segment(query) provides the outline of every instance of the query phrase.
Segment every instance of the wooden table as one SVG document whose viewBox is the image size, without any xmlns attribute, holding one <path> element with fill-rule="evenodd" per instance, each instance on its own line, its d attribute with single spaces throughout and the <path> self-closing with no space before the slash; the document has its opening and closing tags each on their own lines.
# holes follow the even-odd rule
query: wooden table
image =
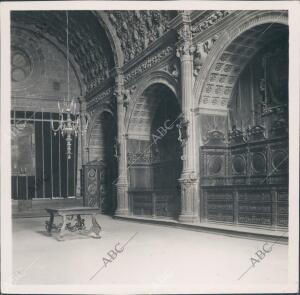
<svg viewBox="0 0 300 295">
<path fill-rule="evenodd" d="M 45 222 L 45 226 L 47 231 L 50 236 L 53 229 L 59 231 L 59 240 L 63 240 L 66 232 L 69 231 L 73 232 L 77 231 L 81 233 L 84 232 L 90 234 L 91 237 L 97 238 L 101 238 L 100 234 L 101 228 L 96 219 L 96 215 L 101 213 L 100 209 L 91 207 L 75 207 L 71 208 L 62 208 L 56 209 L 52 208 L 48 208 L 44 209 L 50 214 L 50 220 Z M 86 230 L 85 220 L 81 216 L 84 215 L 91 216 L 91 225 L 89 230 Z M 54 216 L 58 216 L 62 217 L 62 223 L 58 225 L 54 224 Z M 75 222 L 72 226 L 72 221 Z M 73 217 L 76 216 L 76 218 Z"/>
</svg>

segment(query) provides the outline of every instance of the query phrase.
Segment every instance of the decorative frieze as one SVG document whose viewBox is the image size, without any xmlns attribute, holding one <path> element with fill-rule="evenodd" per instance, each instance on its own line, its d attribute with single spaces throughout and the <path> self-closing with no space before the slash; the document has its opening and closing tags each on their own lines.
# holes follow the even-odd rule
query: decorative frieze
<svg viewBox="0 0 300 295">
<path fill-rule="evenodd" d="M 217 10 L 212 13 L 204 20 L 202 20 L 193 25 L 191 29 L 193 35 L 203 32 L 209 28 L 222 20 L 233 12 L 234 11 L 222 10 Z"/>
<path fill-rule="evenodd" d="M 169 29 L 168 22 L 175 16 L 174 11 L 152 10 L 141 11 L 136 10 L 134 11 L 107 11 L 111 22 L 116 31 L 116 34 L 120 41 L 122 50 L 124 54 L 125 63 L 131 60 L 144 50 L 157 39 L 165 34 L 165 32 Z"/>
<path fill-rule="evenodd" d="M 105 97 L 109 97 L 108 96 L 113 94 L 114 87 L 110 87 L 100 92 L 93 100 L 93 101 L 97 102 L 102 101 Z"/>
<path fill-rule="evenodd" d="M 124 83 L 126 84 L 131 80 L 139 76 L 152 67 L 160 62 L 167 57 L 173 54 L 174 52 L 174 48 L 170 46 L 167 46 L 146 59 L 146 60 L 134 68 L 124 75 Z"/>
</svg>

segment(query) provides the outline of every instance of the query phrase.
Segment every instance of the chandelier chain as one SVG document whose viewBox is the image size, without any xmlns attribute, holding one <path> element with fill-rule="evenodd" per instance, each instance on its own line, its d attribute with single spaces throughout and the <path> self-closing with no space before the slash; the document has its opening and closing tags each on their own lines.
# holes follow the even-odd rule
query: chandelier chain
<svg viewBox="0 0 300 295">
<path fill-rule="evenodd" d="M 65 95 L 64 100 L 63 107 L 60 106 L 59 99 L 58 102 L 58 108 L 60 119 L 59 126 L 55 129 L 53 120 L 51 120 L 51 126 L 55 136 L 60 130 L 62 136 L 65 137 L 67 150 L 66 152 L 68 160 L 71 159 L 72 151 L 72 141 L 74 137 L 77 137 L 80 130 L 79 113 L 76 114 L 76 104 L 73 99 L 70 101 L 70 72 L 69 49 L 69 15 L 66 9 L 66 43 L 67 51 L 66 55 L 67 59 L 67 102 Z"/>
<path fill-rule="evenodd" d="M 70 81 L 69 64 L 69 17 L 68 10 L 66 10 L 66 14 L 67 30 L 67 39 L 66 37 L 67 41 L 67 94 L 68 102 L 70 101 L 69 90 L 70 92 L 69 85 Z"/>
</svg>

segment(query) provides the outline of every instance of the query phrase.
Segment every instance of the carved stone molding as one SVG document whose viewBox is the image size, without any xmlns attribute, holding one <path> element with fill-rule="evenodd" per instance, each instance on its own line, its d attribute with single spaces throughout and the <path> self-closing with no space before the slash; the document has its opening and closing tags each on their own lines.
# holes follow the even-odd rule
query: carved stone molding
<svg viewBox="0 0 300 295">
<path fill-rule="evenodd" d="M 193 185 L 194 185 L 197 180 L 197 178 L 195 179 L 190 179 L 188 175 L 187 178 L 183 179 L 181 179 L 179 180 L 181 185 L 182 190 L 186 191 L 185 192 L 185 193 L 189 193 L 189 191 Z"/>
<path fill-rule="evenodd" d="M 122 50 L 123 50 L 125 63 L 133 59 L 151 44 L 160 37 L 161 37 L 169 30 L 168 23 L 174 16 L 174 11 L 152 10 L 138 10 L 134 11 L 106 11 L 112 24 L 116 31 L 116 34 L 120 41 Z"/>
<path fill-rule="evenodd" d="M 164 48 L 156 52 L 156 53 L 149 57 L 144 61 L 124 75 L 124 82 L 125 84 L 129 83 L 129 82 L 142 74 L 166 58 L 174 53 L 174 49 L 172 46 L 168 46 Z"/>
<path fill-rule="evenodd" d="M 200 73 L 201 69 L 202 66 L 207 56 L 211 50 L 214 44 L 217 40 L 219 37 L 218 33 L 217 35 L 216 33 L 213 37 L 203 42 L 198 42 L 195 47 L 194 56 L 194 75 L 196 76 Z"/>
<path fill-rule="evenodd" d="M 112 94 L 113 92 L 114 87 L 109 87 L 111 88 L 108 88 L 99 93 L 94 99 L 94 101 L 98 102 L 99 101 L 100 101 Z"/>
<path fill-rule="evenodd" d="M 240 25 L 236 26 L 234 30 L 230 31 L 229 35 L 230 39 L 234 38 L 246 30 L 247 30 L 247 28 L 262 24 L 269 22 L 288 24 L 287 11 L 269 11 L 263 12 L 262 10 L 261 14 L 254 17 L 246 21 Z"/>
<path fill-rule="evenodd" d="M 234 11 L 222 10 L 217 10 L 212 13 L 204 20 L 201 19 L 200 21 L 193 24 L 191 29 L 193 36 L 199 33 L 201 33 L 222 20 L 233 12 Z"/>
</svg>

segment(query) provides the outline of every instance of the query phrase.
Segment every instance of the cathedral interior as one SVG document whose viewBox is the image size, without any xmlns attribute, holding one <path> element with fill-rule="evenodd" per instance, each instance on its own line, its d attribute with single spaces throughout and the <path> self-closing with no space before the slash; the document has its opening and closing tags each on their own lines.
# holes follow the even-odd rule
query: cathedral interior
<svg viewBox="0 0 300 295">
<path fill-rule="evenodd" d="M 47 213 L 44 208 L 72 208 L 76 207 L 97 208 L 101 213 L 99 219 L 103 231 L 102 244 L 106 236 L 112 244 L 116 235 L 125 241 L 135 231 L 140 232 L 128 246 L 128 250 L 143 237 L 145 249 L 165 249 L 167 244 L 171 253 L 177 253 L 176 263 L 182 263 L 181 273 L 171 273 L 166 280 L 176 281 L 178 277 L 192 285 L 198 279 L 195 273 L 187 278 L 183 272 L 189 267 L 171 243 L 177 248 L 182 243 L 204 247 L 203 251 L 191 250 L 187 259 L 197 261 L 213 247 L 231 248 L 241 260 L 246 249 L 252 252 L 260 238 L 275 239 L 286 233 L 282 243 L 273 250 L 277 260 L 268 262 L 258 271 L 249 275 L 245 281 L 265 280 L 269 267 L 279 269 L 272 279 L 279 283 L 286 278 L 288 215 L 288 96 L 289 32 L 287 12 L 260 10 L 211 10 L 179 11 L 175 10 L 97 11 L 54 11 L 12 11 L 11 16 L 11 191 L 16 267 L 22 267 L 40 244 L 49 248 L 48 269 L 52 266 L 51 255 L 63 261 L 66 250 L 76 246 L 76 239 L 59 243 L 42 234 Z M 55 277 L 43 274 L 47 269 L 36 263 L 19 281 L 33 283 L 37 277 L 43 283 L 62 283 L 83 280 L 84 275 L 64 272 L 56 264 Z M 82 246 L 94 253 L 101 243 L 93 245 L 94 239 L 79 239 Z M 90 262 L 83 250 L 76 257 L 82 257 L 82 273 L 87 272 Z M 201 269 L 198 274 L 204 280 L 212 280 L 213 267 L 206 270 L 212 278 Z M 111 283 L 115 282 L 108 274 L 122 258 L 109 271 L 96 279 Z M 146 283 L 137 274 L 142 262 L 135 262 L 136 274 L 134 283 Z M 151 262 L 153 254 L 145 266 L 153 277 L 155 271 Z M 225 266 L 235 262 L 226 257 L 218 257 Z M 25 238 L 26 234 L 32 238 L 32 244 Z M 237 242 L 242 247 L 235 250 Z M 245 257 L 245 269 L 249 259 Z"/>
</svg>

